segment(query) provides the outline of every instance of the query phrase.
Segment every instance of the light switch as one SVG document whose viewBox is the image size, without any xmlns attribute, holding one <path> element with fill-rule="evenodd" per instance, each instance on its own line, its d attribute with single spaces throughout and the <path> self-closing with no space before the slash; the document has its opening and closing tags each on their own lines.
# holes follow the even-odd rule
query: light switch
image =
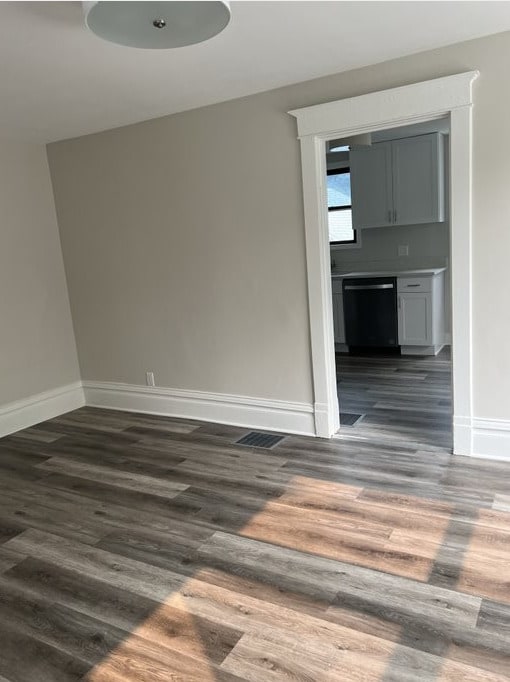
<svg viewBox="0 0 510 682">
<path fill-rule="evenodd" d="M 409 246 L 407 245 L 399 245 L 398 248 L 398 256 L 409 256 Z"/>
</svg>

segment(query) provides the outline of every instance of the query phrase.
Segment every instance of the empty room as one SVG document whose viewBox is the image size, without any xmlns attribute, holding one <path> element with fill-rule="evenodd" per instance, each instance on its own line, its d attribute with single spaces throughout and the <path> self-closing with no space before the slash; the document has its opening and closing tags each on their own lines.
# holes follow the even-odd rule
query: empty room
<svg viewBox="0 0 510 682">
<path fill-rule="evenodd" d="M 510 357 L 502 340 L 510 333 L 510 125 L 510 2 L 113 1 L 0 3 L 0 682 L 510 682 Z"/>
</svg>

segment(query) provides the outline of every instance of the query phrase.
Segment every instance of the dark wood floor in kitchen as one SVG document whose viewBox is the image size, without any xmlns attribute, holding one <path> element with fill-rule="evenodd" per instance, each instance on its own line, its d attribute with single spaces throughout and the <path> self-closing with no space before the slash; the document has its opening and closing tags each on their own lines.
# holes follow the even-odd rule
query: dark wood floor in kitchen
<svg viewBox="0 0 510 682">
<path fill-rule="evenodd" d="M 452 450 L 452 377 L 450 348 L 446 347 L 436 356 L 360 355 L 337 354 L 336 359 L 339 401 L 341 413 L 363 415 L 352 427 L 344 431 L 346 436 L 368 437 L 406 442 L 421 450 Z"/>
<path fill-rule="evenodd" d="M 358 681 L 510 680 L 510 499 L 509 464 L 451 456 L 438 448 L 425 453 L 401 440 L 324 440 L 289 436 L 271 451 L 235 445 L 246 429 L 84 408 L 0 440 L 0 681 L 15 682 L 275 681 Z"/>
</svg>

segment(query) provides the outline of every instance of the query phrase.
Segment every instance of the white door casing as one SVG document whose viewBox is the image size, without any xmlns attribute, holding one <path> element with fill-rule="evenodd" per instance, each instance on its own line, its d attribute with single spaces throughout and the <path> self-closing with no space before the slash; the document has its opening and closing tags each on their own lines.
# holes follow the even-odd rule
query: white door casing
<svg viewBox="0 0 510 682">
<path fill-rule="evenodd" d="M 480 73 L 471 71 L 459 74 L 294 110 L 288 113 L 297 119 L 298 135 L 301 145 L 305 229 L 314 397 L 315 435 L 328 438 L 335 434 L 339 427 L 331 295 L 331 277 L 325 180 L 326 175 L 324 141 L 450 116 L 450 230 L 451 252 L 453 393 L 453 436 L 455 454 L 471 455 L 473 448 L 472 377 L 472 266 L 471 262 L 472 202 L 472 85 Z"/>
</svg>

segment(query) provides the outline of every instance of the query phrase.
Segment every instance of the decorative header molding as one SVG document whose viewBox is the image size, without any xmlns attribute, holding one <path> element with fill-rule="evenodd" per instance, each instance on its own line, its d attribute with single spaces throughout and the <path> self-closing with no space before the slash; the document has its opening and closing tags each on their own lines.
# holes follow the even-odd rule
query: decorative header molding
<svg viewBox="0 0 510 682">
<path fill-rule="evenodd" d="M 329 138 L 337 131 L 344 136 L 351 129 L 359 132 L 366 128 L 371 130 L 375 128 L 388 127 L 392 122 L 401 120 L 405 116 L 409 121 L 414 117 L 418 120 L 442 116 L 460 107 L 470 106 L 472 102 L 472 84 L 479 75 L 477 70 L 463 73 L 353 97 L 293 110 L 287 112 L 297 119 L 299 137 L 314 135 Z"/>
</svg>

